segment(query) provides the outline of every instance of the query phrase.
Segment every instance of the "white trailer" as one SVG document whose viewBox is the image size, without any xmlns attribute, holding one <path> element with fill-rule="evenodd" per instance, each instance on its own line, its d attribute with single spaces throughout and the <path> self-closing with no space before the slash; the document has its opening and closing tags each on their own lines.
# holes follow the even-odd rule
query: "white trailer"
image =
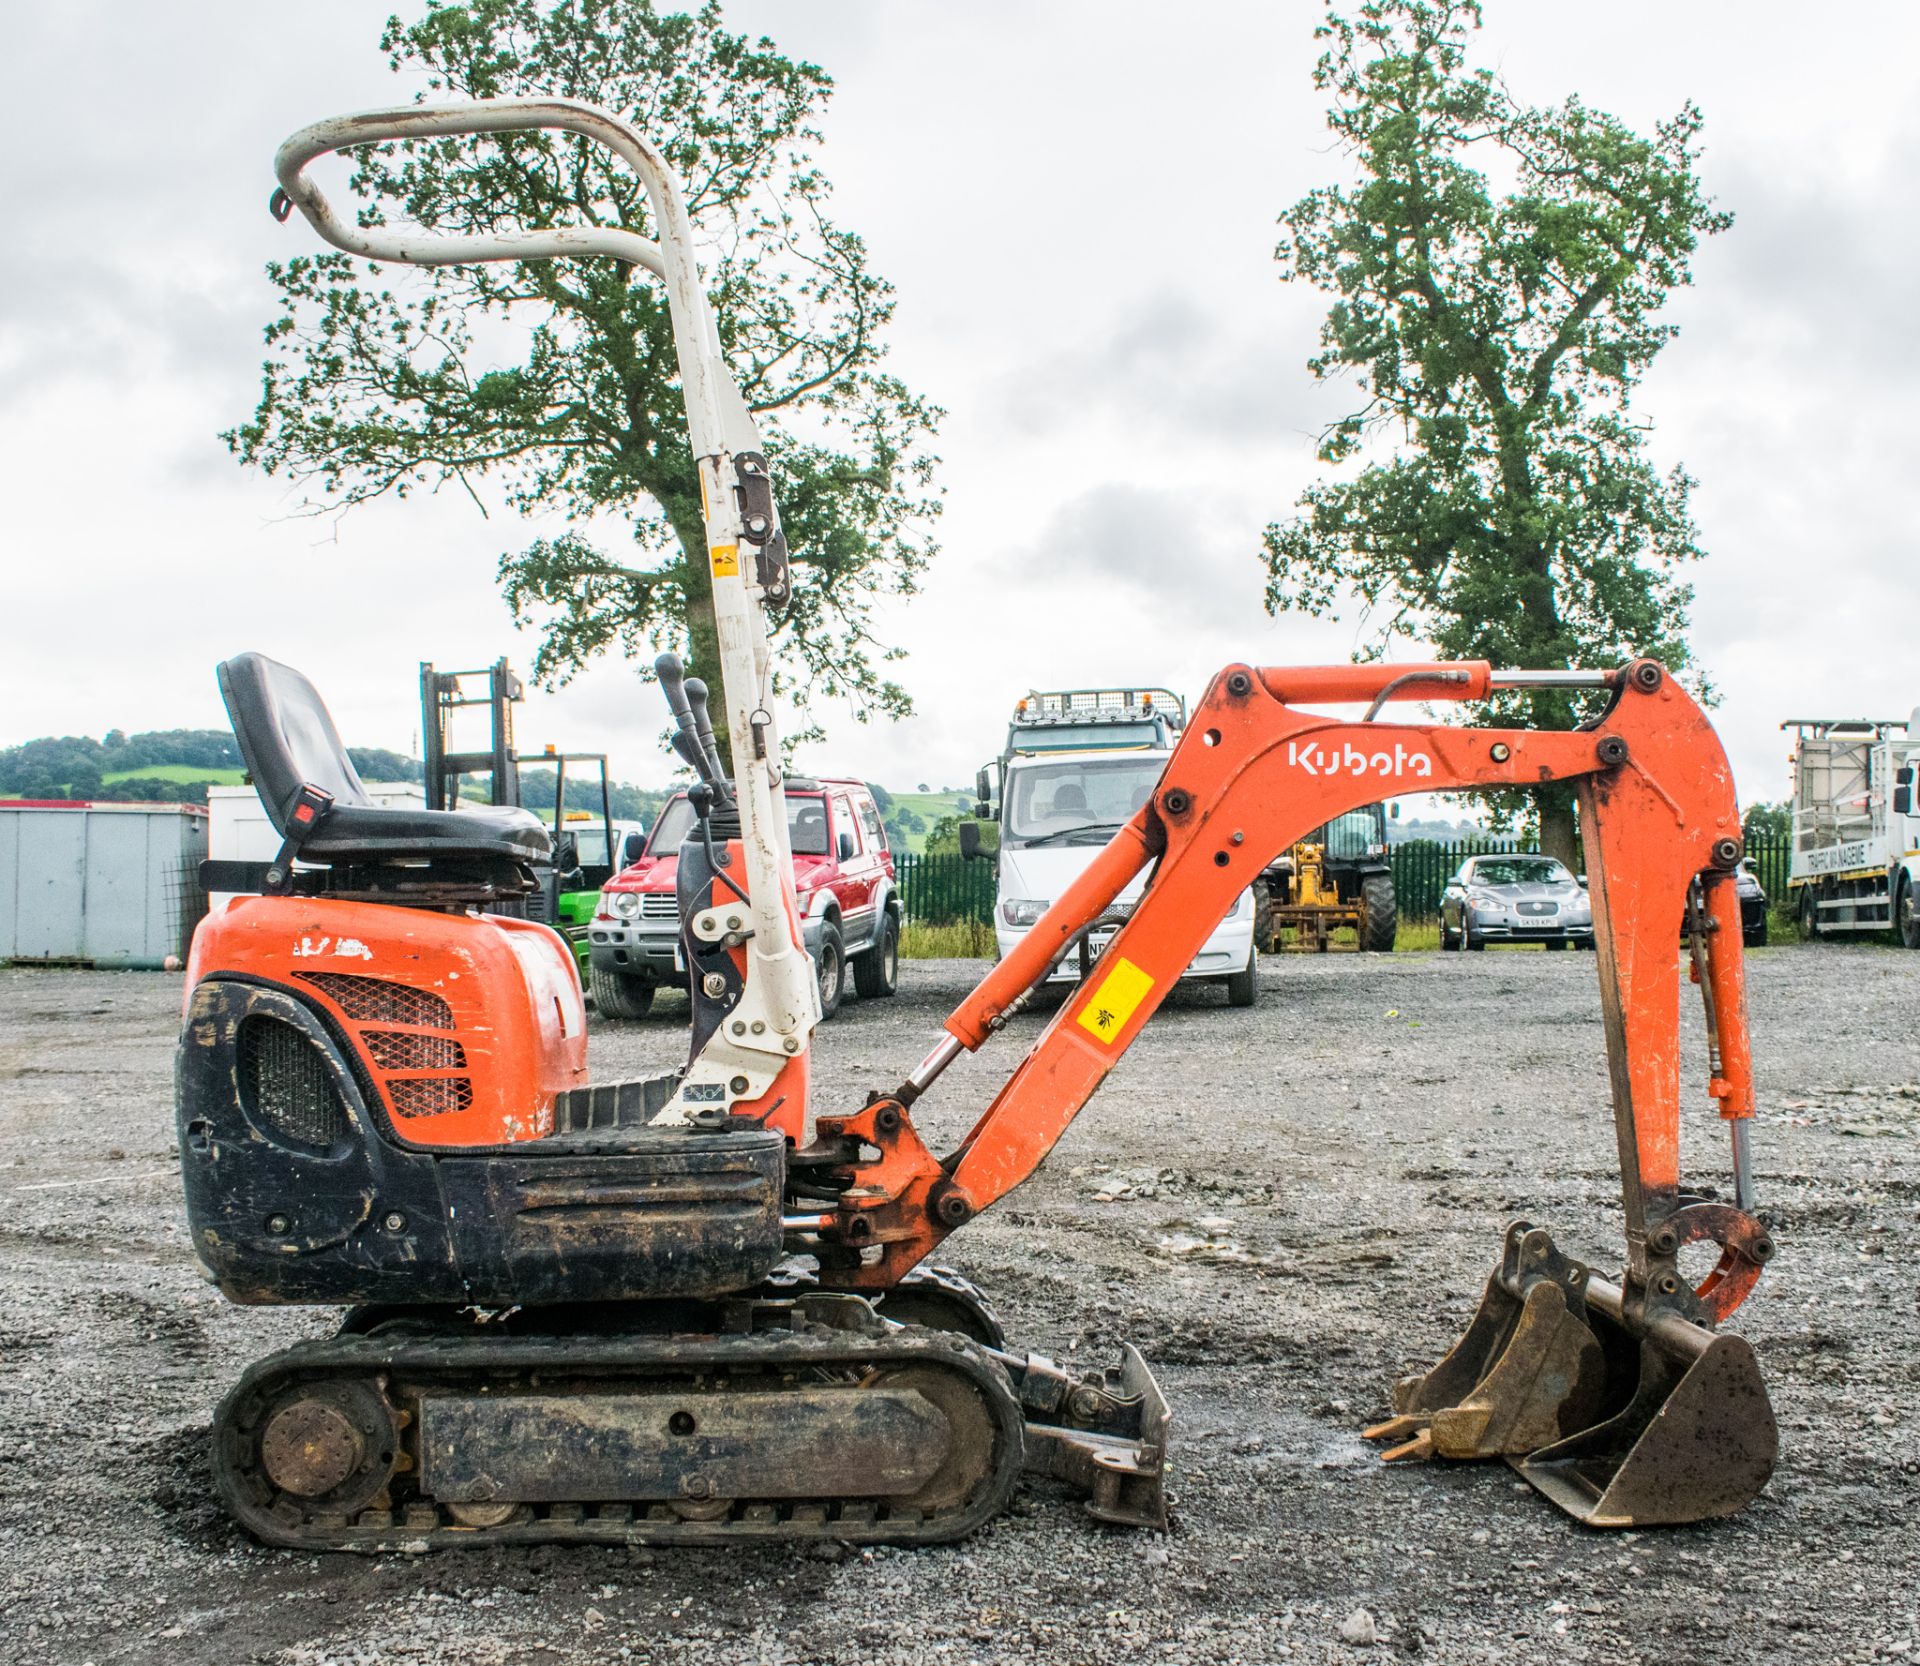
<svg viewBox="0 0 1920 1666">
<path fill-rule="evenodd" d="M 284 842 L 268 816 L 255 788 L 251 785 L 229 786 L 214 785 L 208 788 L 208 810 L 210 818 L 207 841 L 207 856 L 214 861 L 265 863 L 274 860 Z M 418 783 L 366 783 L 365 789 L 373 805 L 424 808 L 426 803 L 424 788 Z M 208 895 L 208 912 L 219 913 L 240 893 L 215 892 Z"/>
<path fill-rule="evenodd" d="M 1803 936 L 1895 932 L 1906 947 L 1920 949 L 1920 814 L 1916 814 L 1916 768 L 1920 766 L 1920 707 L 1906 720 L 1795 720 L 1781 726 L 1795 733 L 1792 849 L 1787 890 Z"/>
</svg>

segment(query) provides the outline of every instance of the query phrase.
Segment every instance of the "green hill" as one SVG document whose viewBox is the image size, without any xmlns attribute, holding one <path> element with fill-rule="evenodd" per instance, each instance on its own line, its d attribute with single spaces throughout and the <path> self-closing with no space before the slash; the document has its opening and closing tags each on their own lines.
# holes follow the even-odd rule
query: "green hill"
<svg viewBox="0 0 1920 1666">
<path fill-rule="evenodd" d="M 102 778 L 104 784 L 109 786 L 136 781 L 161 781 L 182 784 L 240 785 L 246 772 L 240 767 L 219 767 L 184 764 L 154 764 L 133 769 L 105 772 Z"/>
<path fill-rule="evenodd" d="M 924 852 L 928 833 L 943 818 L 961 812 L 962 802 L 969 811 L 973 802 L 971 789 L 951 788 L 936 792 L 887 791 L 882 806 L 892 848 L 917 855 Z"/>
</svg>

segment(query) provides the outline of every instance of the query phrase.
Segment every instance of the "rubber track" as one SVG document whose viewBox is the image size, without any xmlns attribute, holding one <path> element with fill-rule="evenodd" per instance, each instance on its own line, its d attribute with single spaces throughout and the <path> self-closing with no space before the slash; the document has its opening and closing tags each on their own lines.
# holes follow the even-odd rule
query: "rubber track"
<svg viewBox="0 0 1920 1666">
<path fill-rule="evenodd" d="M 1022 1414 L 1002 1369 L 964 1337 L 912 1327 L 891 1327 L 883 1334 L 829 1330 L 685 1336 L 342 1335 L 289 1348 L 253 1364 L 222 1402 L 213 1425 L 213 1465 L 217 1490 L 234 1517 L 257 1538 L 287 1548 L 371 1553 L 512 1544 L 703 1545 L 770 1541 L 915 1544 L 948 1542 L 966 1536 L 1003 1509 L 1020 1475 L 1024 1453 Z M 396 1391 L 385 1397 L 404 1402 L 407 1384 L 423 1382 L 457 1391 L 485 1384 L 494 1390 L 548 1372 L 568 1379 L 603 1375 L 605 1389 L 635 1389 L 661 1377 L 727 1371 L 857 1373 L 908 1365 L 953 1371 L 967 1381 L 989 1409 L 996 1429 L 992 1471 L 965 1505 L 930 1516 L 873 1499 L 735 1500 L 729 1516 L 717 1521 L 684 1520 L 668 1505 L 587 1503 L 522 1506 L 519 1518 L 489 1529 L 455 1525 L 445 1507 L 408 1496 L 409 1476 L 394 1475 L 392 1507 L 367 1508 L 350 1519 L 300 1506 L 275 1489 L 255 1463 L 255 1443 L 241 1429 L 246 1413 L 298 1386 L 323 1381 L 388 1379 Z"/>
</svg>

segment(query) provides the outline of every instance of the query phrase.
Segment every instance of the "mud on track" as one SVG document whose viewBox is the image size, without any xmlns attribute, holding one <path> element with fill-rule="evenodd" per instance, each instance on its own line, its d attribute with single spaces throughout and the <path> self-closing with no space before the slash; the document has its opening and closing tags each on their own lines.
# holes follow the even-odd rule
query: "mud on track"
<svg viewBox="0 0 1920 1666">
<path fill-rule="evenodd" d="M 1468 1315 L 1510 1216 L 1551 1224 L 1571 1253 L 1617 1262 L 1618 1207 L 1592 957 L 1519 953 L 1267 960 L 1257 1008 L 1230 1012 L 1214 990 L 1182 996 L 1148 1032 L 1035 1181 L 950 1241 L 946 1259 L 988 1287 L 1019 1346 L 1101 1362 L 1129 1337 L 1152 1359 L 1177 1410 L 1172 1540 L 1101 1531 L 1064 1494 L 1030 1484 L 1012 1514 L 962 1547 L 906 1553 L 508 1551 L 423 1558 L 316 1558 L 263 1549 L 232 1530 L 208 1496 L 203 1439 L 214 1402 L 249 1359 L 329 1326 L 330 1310 L 231 1310 L 202 1282 L 185 1242 L 172 1147 L 169 1071 L 180 984 L 166 975 L 0 971 L 0 1663 L 612 1662 L 1351 1661 L 1862 1661 L 1920 1654 L 1920 1368 L 1913 1275 L 1920 1238 L 1920 956 L 1819 944 L 1750 957 L 1761 1102 L 1757 1171 L 1782 1251 L 1735 1324 L 1756 1342 L 1783 1428 L 1783 1465 L 1762 1500 L 1737 1520 L 1696 1529 L 1609 1536 L 1579 1529 L 1497 1467 L 1384 1471 L 1355 1437 L 1398 1374 L 1436 1359 Z M 820 1104 L 851 1106 L 916 1063 L 978 966 L 908 962 L 896 1001 L 850 1004 L 817 1038 Z M 919 1118 L 937 1147 L 965 1130 L 1037 1023 L 951 1070 Z M 596 1026 L 597 1077 L 666 1066 L 683 1047 L 676 1001 L 644 1023 Z M 1693 1171 L 1719 1180 L 1722 1131 L 1692 1089 L 1687 1133 Z M 1371 1650 L 1342 1642 L 1340 1623 L 1361 1608 L 1379 1624 Z"/>
</svg>

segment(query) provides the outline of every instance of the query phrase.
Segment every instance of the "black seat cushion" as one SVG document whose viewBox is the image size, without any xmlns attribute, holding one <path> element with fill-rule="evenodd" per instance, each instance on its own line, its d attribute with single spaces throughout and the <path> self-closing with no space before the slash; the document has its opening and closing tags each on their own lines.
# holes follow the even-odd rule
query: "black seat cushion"
<svg viewBox="0 0 1920 1666">
<path fill-rule="evenodd" d="M 217 677 L 239 746 L 267 814 L 283 837 L 303 786 L 312 785 L 332 795 L 335 805 L 300 850 L 303 859 L 332 863 L 443 856 L 483 856 L 535 864 L 551 860 L 552 836 L 536 815 L 522 808 L 477 806 L 450 812 L 372 804 L 314 685 L 298 671 L 257 653 L 245 653 L 220 664 Z"/>
</svg>

